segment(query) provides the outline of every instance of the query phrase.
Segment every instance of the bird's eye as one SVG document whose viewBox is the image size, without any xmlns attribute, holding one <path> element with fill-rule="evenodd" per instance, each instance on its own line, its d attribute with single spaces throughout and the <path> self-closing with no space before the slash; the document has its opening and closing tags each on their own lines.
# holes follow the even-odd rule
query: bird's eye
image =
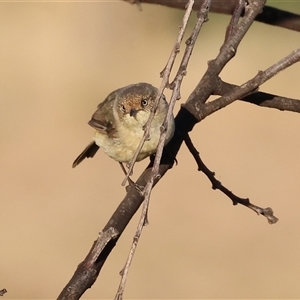
<svg viewBox="0 0 300 300">
<path fill-rule="evenodd" d="M 144 107 L 148 105 L 148 100 L 146 99 L 142 99 L 141 102 L 141 106 Z"/>
<path fill-rule="evenodd" d="M 123 112 L 127 111 L 126 110 L 125 106 L 122 104 L 120 104 L 120 110 Z"/>
</svg>

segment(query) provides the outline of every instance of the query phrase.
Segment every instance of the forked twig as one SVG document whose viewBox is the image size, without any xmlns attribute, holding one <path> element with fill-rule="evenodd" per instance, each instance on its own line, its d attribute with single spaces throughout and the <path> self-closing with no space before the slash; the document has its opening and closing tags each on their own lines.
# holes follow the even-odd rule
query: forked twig
<svg viewBox="0 0 300 300">
<path fill-rule="evenodd" d="M 215 59 L 210 60 L 206 71 L 194 90 L 190 95 L 184 106 L 188 110 L 200 121 L 202 114 L 203 105 L 208 100 L 210 96 L 214 94 L 218 86 L 218 81 L 219 75 L 228 62 L 235 56 L 240 43 L 254 21 L 255 17 L 259 14 L 263 7 L 266 0 L 252 0 L 245 8 L 245 14 L 238 24 L 236 20 L 240 18 L 240 10 L 236 9 L 232 17 L 231 26 L 235 26 L 230 29 L 230 38 L 226 38 L 223 44 L 220 48 L 219 52 Z"/>
<path fill-rule="evenodd" d="M 198 108 L 199 111 L 198 120 L 202 120 L 206 117 L 215 112 L 227 106 L 237 100 L 247 96 L 248 95 L 257 90 L 258 87 L 276 75 L 281 71 L 300 61 L 300 48 L 298 48 L 282 59 L 263 71 L 259 71 L 257 75 L 239 87 L 224 95 L 201 106 L 201 110 Z M 191 103 L 184 106 L 187 110 Z"/>
<path fill-rule="evenodd" d="M 185 139 L 185 143 L 196 162 L 198 166 L 198 171 L 202 171 L 208 178 L 212 184 L 212 188 L 215 190 L 218 189 L 232 200 L 233 205 L 241 204 L 249 208 L 254 211 L 258 214 L 265 216 L 270 224 L 275 224 L 279 219 L 273 215 L 273 210 L 270 208 L 262 208 L 251 203 L 248 198 L 241 198 L 236 195 L 226 188 L 220 181 L 215 178 L 215 173 L 208 169 L 202 160 L 197 150 L 193 144 L 188 134 L 187 134 Z"/>
</svg>

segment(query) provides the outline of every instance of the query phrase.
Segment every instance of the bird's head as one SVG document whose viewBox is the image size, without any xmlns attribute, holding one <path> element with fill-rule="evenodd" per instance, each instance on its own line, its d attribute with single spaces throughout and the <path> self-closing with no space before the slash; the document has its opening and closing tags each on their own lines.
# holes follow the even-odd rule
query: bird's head
<svg viewBox="0 0 300 300">
<path fill-rule="evenodd" d="M 135 126 L 140 125 L 139 127 L 143 127 L 149 118 L 151 111 L 153 108 L 157 94 L 158 94 L 158 89 L 149 84 L 145 83 L 140 83 L 125 87 L 120 93 L 115 104 L 116 109 L 118 114 L 119 120 L 128 126 L 137 127 Z"/>
</svg>

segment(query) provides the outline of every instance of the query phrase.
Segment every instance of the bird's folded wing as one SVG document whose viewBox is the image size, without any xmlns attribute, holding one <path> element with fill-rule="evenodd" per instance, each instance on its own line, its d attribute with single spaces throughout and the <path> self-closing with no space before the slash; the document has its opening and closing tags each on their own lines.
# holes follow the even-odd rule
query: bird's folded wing
<svg viewBox="0 0 300 300">
<path fill-rule="evenodd" d="M 115 90 L 117 91 L 112 92 L 103 102 L 99 104 L 97 109 L 88 123 L 91 126 L 98 131 L 111 137 L 114 137 L 117 133 L 117 127 L 115 119 L 113 112 L 114 107 L 114 103 L 116 99 L 117 94 L 119 90 Z"/>
</svg>

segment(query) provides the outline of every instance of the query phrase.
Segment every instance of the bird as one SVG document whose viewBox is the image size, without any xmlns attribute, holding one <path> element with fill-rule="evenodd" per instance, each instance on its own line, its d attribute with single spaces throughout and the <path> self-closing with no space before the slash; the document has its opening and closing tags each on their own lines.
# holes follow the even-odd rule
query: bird
<svg viewBox="0 0 300 300">
<path fill-rule="evenodd" d="M 127 163 L 131 162 L 144 134 L 145 125 L 147 122 L 151 113 L 154 108 L 155 100 L 158 94 L 159 90 L 150 84 L 142 82 L 143 83 L 132 84 L 118 89 L 110 93 L 105 100 L 98 105 L 96 110 L 88 124 L 96 130 L 93 137 L 93 141 L 89 144 L 75 160 L 72 165 L 73 168 L 80 164 L 84 159 L 93 157 L 100 148 L 110 157 L 119 163 L 125 173 L 124 168 L 122 163 Z M 149 136 L 145 141 L 135 161 L 140 161 L 156 152 L 161 132 L 161 127 L 165 120 L 168 109 L 168 104 L 164 95 L 162 95 L 150 126 Z M 167 144 L 173 136 L 175 128 L 175 123 L 173 115 L 167 123 L 165 144 Z"/>
</svg>

